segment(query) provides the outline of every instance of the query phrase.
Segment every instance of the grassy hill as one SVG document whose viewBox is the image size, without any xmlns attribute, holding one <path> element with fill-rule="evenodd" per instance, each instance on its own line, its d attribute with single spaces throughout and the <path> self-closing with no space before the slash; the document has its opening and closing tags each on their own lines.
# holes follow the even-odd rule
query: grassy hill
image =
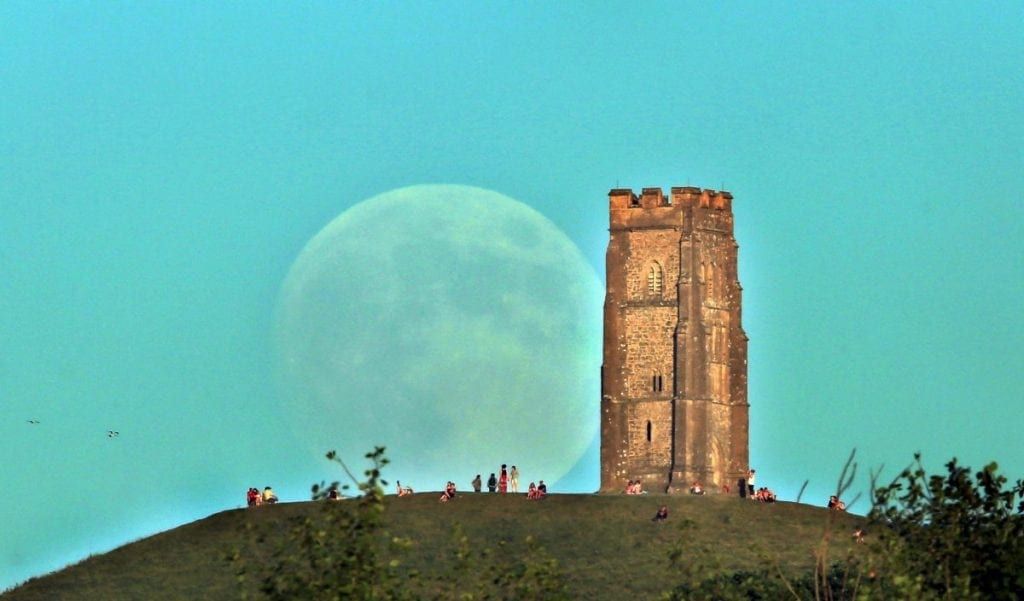
<svg viewBox="0 0 1024 601">
<path fill-rule="evenodd" d="M 813 565 L 813 551 L 820 542 L 830 512 L 824 509 L 791 503 L 759 504 L 734 497 L 553 495 L 541 502 L 528 501 L 523 497 L 463 494 L 452 503 L 439 504 L 435 492 L 400 499 L 389 497 L 385 517 L 389 532 L 415 541 L 402 561 L 428 574 L 444 574 L 451 569 L 456 524 L 476 550 L 489 549 L 512 556 L 526 552 L 526 538 L 531 535 L 547 556 L 557 560 L 574 598 L 601 599 L 654 598 L 673 587 L 681 579 L 676 568 L 669 568 L 668 553 L 682 543 L 685 562 L 695 560 L 723 571 L 765 568 L 767 554 L 787 573 L 807 569 Z M 85 560 L 53 574 L 36 578 L 0 596 L 3 601 L 74 599 L 237 599 L 242 595 L 232 564 L 224 558 L 234 549 L 246 550 L 261 532 L 272 542 L 288 529 L 289 518 L 313 514 L 322 509 L 313 502 L 226 511 Z M 855 516 L 838 515 L 832 551 L 835 557 L 842 557 L 851 545 L 849 534 L 861 520 Z M 666 523 L 653 523 L 650 519 L 663 502 L 671 511 Z"/>
</svg>

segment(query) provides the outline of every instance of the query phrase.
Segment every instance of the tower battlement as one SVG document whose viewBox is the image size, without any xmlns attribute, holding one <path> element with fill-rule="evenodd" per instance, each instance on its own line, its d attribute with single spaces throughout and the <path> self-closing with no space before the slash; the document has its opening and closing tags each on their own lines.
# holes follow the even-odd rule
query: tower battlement
<svg viewBox="0 0 1024 601">
<path fill-rule="evenodd" d="M 733 195 L 729 191 L 688 187 L 672 187 L 667 196 L 661 188 L 655 187 L 643 188 L 639 194 L 628 188 L 616 188 L 609 191 L 610 226 L 612 230 L 640 227 L 679 227 L 686 213 L 693 213 L 694 209 L 727 214 L 725 226 L 731 229 Z"/>
<path fill-rule="evenodd" d="M 673 206 L 685 207 L 685 206 L 705 208 L 716 210 L 730 211 L 733 195 L 727 191 L 721 191 L 686 186 L 688 187 L 672 187 L 667 197 L 661 188 L 653 187 L 643 188 L 638 195 L 628 188 L 617 188 L 609 190 L 609 208 L 613 210 L 618 209 L 648 209 Z"/>
</svg>

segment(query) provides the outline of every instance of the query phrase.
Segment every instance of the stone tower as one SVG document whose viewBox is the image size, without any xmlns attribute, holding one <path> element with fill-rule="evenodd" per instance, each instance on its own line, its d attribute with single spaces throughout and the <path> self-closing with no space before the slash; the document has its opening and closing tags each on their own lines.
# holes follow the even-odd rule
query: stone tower
<svg viewBox="0 0 1024 601">
<path fill-rule="evenodd" d="M 648 491 L 685 492 L 696 479 L 712 493 L 727 485 L 734 490 L 738 479 L 745 476 L 748 462 L 747 338 L 741 326 L 741 289 L 737 273 L 737 245 L 733 233 L 732 194 L 691 187 L 674 187 L 667 198 L 660 188 L 645 188 L 639 196 L 626 188 L 609 191 L 610 237 L 606 258 L 607 288 L 604 310 L 604 341 L 601 412 L 601 491 L 622 491 L 628 480 L 640 478 Z"/>
</svg>

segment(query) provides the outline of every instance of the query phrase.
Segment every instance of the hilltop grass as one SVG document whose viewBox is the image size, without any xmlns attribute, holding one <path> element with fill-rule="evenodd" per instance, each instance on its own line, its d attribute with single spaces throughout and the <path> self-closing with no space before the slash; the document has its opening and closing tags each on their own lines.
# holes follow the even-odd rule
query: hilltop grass
<svg viewBox="0 0 1024 601">
<path fill-rule="evenodd" d="M 436 493 L 424 493 L 404 498 L 388 497 L 384 522 L 391 535 L 409 538 L 414 542 L 402 557 L 403 565 L 424 573 L 418 584 L 424 596 L 429 596 L 430 576 L 443 577 L 454 570 L 455 532 L 463 533 L 474 551 L 488 550 L 511 557 L 527 553 L 527 537 L 531 537 L 547 557 L 557 560 L 573 599 L 656 598 L 682 581 L 679 568 L 669 568 L 668 555 L 681 544 L 684 563 L 697 563 L 710 573 L 768 568 L 790 574 L 810 571 L 829 518 L 834 518 L 831 554 L 836 558 L 844 557 L 852 546 L 849 534 L 863 520 L 856 516 L 831 514 L 825 509 L 790 503 L 762 504 L 734 497 L 554 495 L 541 502 L 527 501 L 522 495 L 462 494 L 452 503 L 440 504 Z M 64 570 L 30 581 L 0 596 L 5 601 L 68 599 L 239 599 L 244 590 L 256 591 L 255 577 L 240 585 L 227 556 L 236 548 L 246 557 L 259 534 L 267 535 L 268 546 L 288 532 L 289 518 L 311 515 L 322 508 L 313 502 L 226 511 L 85 560 Z M 669 506 L 670 518 L 666 523 L 652 523 L 651 518 L 661 503 Z"/>
</svg>

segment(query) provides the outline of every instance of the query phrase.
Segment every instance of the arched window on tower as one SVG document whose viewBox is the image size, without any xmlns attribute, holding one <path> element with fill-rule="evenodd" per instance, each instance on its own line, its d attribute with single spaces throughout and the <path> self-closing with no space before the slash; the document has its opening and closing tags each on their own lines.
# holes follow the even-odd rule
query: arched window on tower
<svg viewBox="0 0 1024 601">
<path fill-rule="evenodd" d="M 660 265 L 656 262 L 653 262 L 648 270 L 647 279 L 648 291 L 649 295 L 659 297 L 662 295 L 663 287 L 663 273 Z"/>
</svg>

